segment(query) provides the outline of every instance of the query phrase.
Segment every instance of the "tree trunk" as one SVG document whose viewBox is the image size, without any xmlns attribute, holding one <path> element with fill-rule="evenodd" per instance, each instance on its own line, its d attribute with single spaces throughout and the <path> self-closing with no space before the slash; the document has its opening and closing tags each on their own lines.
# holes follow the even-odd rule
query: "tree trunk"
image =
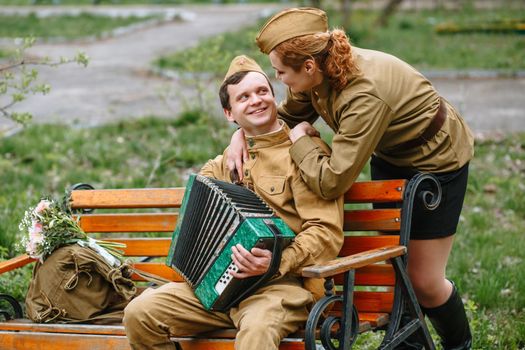
<svg viewBox="0 0 525 350">
<path fill-rule="evenodd" d="M 342 14 L 341 23 L 342 26 L 345 31 L 348 31 L 350 27 L 351 7 L 351 0 L 341 0 L 341 10 Z"/>
<path fill-rule="evenodd" d="M 379 26 L 384 27 L 388 24 L 388 21 L 390 17 L 396 10 L 402 1 L 403 0 L 389 0 L 389 1 L 382 11 L 381 15 L 378 20 L 377 23 Z"/>
<path fill-rule="evenodd" d="M 321 6 L 321 1 L 319 0 L 311 0 L 312 7 L 319 8 L 320 10 Z"/>
</svg>

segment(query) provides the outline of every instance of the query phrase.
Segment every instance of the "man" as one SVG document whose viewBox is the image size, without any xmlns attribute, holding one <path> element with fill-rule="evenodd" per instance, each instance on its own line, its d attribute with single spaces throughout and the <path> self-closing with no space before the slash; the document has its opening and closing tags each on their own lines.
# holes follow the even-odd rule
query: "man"
<svg viewBox="0 0 525 350">
<path fill-rule="evenodd" d="M 271 206 L 296 234 L 295 240 L 283 251 L 278 273 L 265 285 L 225 313 L 205 310 L 187 283 L 169 283 L 157 289 L 149 289 L 129 304 L 125 310 L 124 324 L 132 349 L 175 349 L 174 344 L 169 341 L 169 336 L 186 336 L 222 328 L 238 328 L 235 349 L 252 350 L 277 349 L 282 338 L 295 331 L 306 322 L 309 310 L 316 298 L 323 294 L 322 280 L 307 280 L 300 277 L 300 272 L 303 267 L 327 261 L 336 257 L 343 243 L 342 222 L 343 205 L 341 197 L 335 200 L 324 200 L 313 193 L 302 180 L 297 167 L 288 153 L 291 146 L 288 127 L 277 118 L 277 111 L 272 87 L 266 75 L 254 61 L 245 56 L 238 56 L 232 62 L 220 89 L 220 98 L 226 118 L 240 126 L 246 135 L 250 158 L 244 166 L 243 185 L 253 190 Z M 240 271 L 231 274 L 237 279 L 260 275 L 267 271 L 271 260 L 271 251 L 255 248 L 249 251 L 238 245 L 232 248 L 232 259 Z M 200 174 L 226 181 L 232 181 L 223 154 L 206 163 Z M 329 153 L 329 148 L 317 138 L 320 147 Z"/>
</svg>

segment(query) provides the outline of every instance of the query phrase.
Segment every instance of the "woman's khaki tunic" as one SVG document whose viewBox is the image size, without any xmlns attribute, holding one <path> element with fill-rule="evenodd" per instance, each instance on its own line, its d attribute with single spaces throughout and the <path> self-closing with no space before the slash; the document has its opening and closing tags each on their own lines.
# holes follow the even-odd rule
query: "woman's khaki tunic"
<svg viewBox="0 0 525 350">
<path fill-rule="evenodd" d="M 293 160 L 299 165 L 302 177 L 315 192 L 325 198 L 334 198 L 345 192 L 355 180 L 372 154 L 400 167 L 408 167 L 428 172 L 445 172 L 457 170 L 473 157 L 473 136 L 458 112 L 445 100 L 447 116 L 443 125 L 436 135 L 425 144 L 409 149 L 400 149 L 399 145 L 416 138 L 426 130 L 439 107 L 440 96 L 428 80 L 411 66 L 393 56 L 381 52 L 352 47 L 352 55 L 360 70 L 360 74 L 351 80 L 340 93 L 332 89 L 327 80 L 310 91 L 299 93 L 288 92 L 287 98 L 279 107 L 279 115 L 292 126 L 302 121 L 314 122 L 320 115 L 335 133 L 332 143 L 332 156 L 328 155 L 306 135 L 295 142 L 290 151 Z"/>
</svg>

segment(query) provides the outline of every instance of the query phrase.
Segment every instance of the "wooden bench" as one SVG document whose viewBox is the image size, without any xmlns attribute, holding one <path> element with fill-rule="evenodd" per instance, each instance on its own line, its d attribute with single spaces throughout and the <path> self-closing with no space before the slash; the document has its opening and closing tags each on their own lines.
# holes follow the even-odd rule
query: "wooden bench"
<svg viewBox="0 0 525 350">
<path fill-rule="evenodd" d="M 412 205 L 416 199 L 416 189 L 423 183 L 429 183 L 434 191 L 423 191 L 422 199 L 432 206 L 439 202 L 441 195 L 439 185 L 433 176 L 421 174 L 409 181 L 399 180 L 356 182 L 345 196 L 344 228 L 346 237 L 339 258 L 324 265 L 308 267 L 302 271 L 305 277 L 326 277 L 327 295 L 314 306 L 304 330 L 291 335 L 283 340 L 279 349 L 315 349 L 320 340 L 327 349 L 350 349 L 358 334 L 372 330 L 385 330 L 381 348 L 390 349 L 414 332 L 419 332 L 427 342 L 426 347 L 432 350 L 434 346 L 405 269 Z M 77 189 L 71 192 L 71 207 L 79 212 L 81 226 L 87 232 L 111 235 L 110 239 L 127 244 L 125 255 L 132 257 L 165 258 L 170 244 L 170 234 L 174 229 L 177 219 L 177 211 L 183 198 L 184 188 L 151 188 L 143 189 L 91 190 Z M 22 318 L 20 307 L 5 295 L 4 301 L 11 301 L 13 306 L 8 320 L 0 320 L 0 348 L 4 350 L 103 349 L 121 350 L 129 349 L 123 325 L 106 326 L 82 324 L 37 324 Z M 221 330 L 189 338 L 173 338 L 179 349 L 233 349 L 234 330 Z M 141 261 L 137 259 L 136 268 L 176 281 L 181 280 L 177 274 L 162 262 Z M 0 274 L 31 263 L 33 259 L 23 255 L 0 263 Z M 396 202 L 401 209 L 373 209 L 369 203 Z M 404 310 L 412 316 L 409 323 L 401 325 L 400 319 Z M 165 232 L 167 237 L 151 238 L 150 232 Z M 337 289 L 335 295 L 330 294 L 334 283 Z M 328 316 L 323 318 L 323 311 L 329 310 Z"/>
</svg>

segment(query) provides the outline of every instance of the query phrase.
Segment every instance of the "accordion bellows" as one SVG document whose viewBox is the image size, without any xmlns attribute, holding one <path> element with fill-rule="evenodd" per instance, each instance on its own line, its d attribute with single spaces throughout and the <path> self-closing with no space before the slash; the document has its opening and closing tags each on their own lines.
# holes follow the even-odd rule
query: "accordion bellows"
<svg viewBox="0 0 525 350">
<path fill-rule="evenodd" d="M 199 175 L 192 174 L 187 184 L 176 228 L 174 232 L 166 264 L 175 269 L 193 289 L 197 297 L 207 310 L 225 311 L 260 287 L 261 282 L 275 273 L 279 266 L 281 251 L 295 236 L 293 232 L 255 192 L 241 186 Z M 233 279 L 229 271 L 237 269 L 231 259 L 231 247 L 239 243 L 248 250 L 257 247 L 273 250 L 273 258 L 279 261 L 272 261 L 269 274 L 243 279 Z"/>
</svg>

